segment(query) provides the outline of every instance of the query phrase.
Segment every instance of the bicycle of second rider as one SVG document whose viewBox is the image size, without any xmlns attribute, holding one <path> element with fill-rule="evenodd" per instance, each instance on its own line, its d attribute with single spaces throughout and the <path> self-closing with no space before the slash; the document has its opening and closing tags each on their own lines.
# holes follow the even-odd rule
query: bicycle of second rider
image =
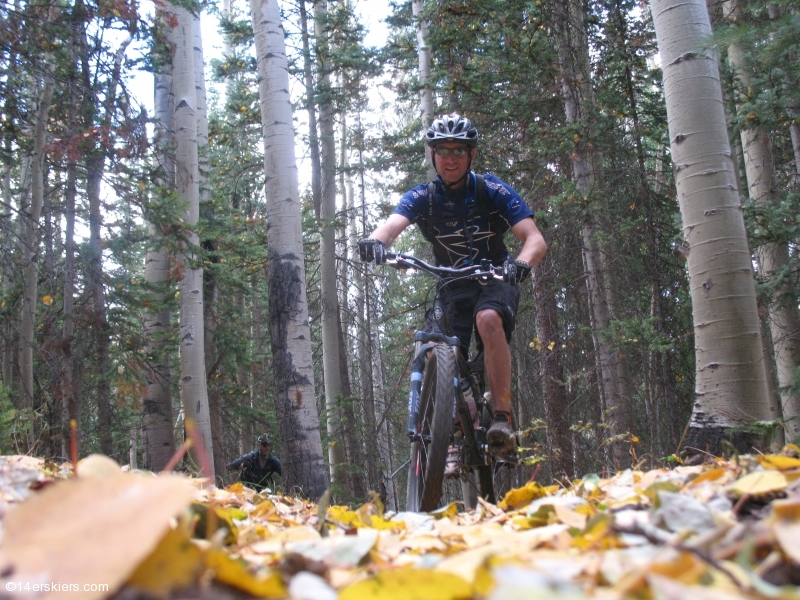
<svg viewBox="0 0 800 600">
<path fill-rule="evenodd" d="M 438 279 L 433 305 L 428 314 L 426 331 L 416 331 L 415 335 L 408 406 L 407 432 L 411 447 L 408 474 L 406 510 L 414 512 L 429 512 L 441 507 L 448 450 L 460 452 L 459 474 L 466 502 L 471 486 L 486 501 L 495 502 L 494 481 L 495 461 L 487 451 L 486 432 L 492 421 L 493 413 L 490 394 L 485 393 L 482 353 L 469 363 L 461 353 L 459 339 L 453 335 L 446 318 L 447 313 L 439 291 L 456 280 L 471 279 L 486 283 L 494 279 L 503 280 L 502 271 L 485 260 L 478 264 L 459 268 L 437 267 L 411 255 L 387 252 L 387 265 L 400 270 L 414 269 L 426 271 Z"/>
</svg>

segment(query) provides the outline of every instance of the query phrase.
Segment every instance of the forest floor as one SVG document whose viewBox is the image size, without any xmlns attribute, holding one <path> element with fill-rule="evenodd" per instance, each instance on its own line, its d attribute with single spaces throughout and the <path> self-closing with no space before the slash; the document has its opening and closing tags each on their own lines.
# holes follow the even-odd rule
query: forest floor
<svg viewBox="0 0 800 600">
<path fill-rule="evenodd" d="M 0 518 L 3 524 L 0 551 L 0 598 L 152 599 L 287 597 L 297 600 L 398 600 L 635 598 L 661 600 L 764 598 L 800 598 L 800 448 L 790 445 L 780 454 L 710 459 L 704 465 L 619 473 L 605 480 L 590 474 L 567 488 L 530 483 L 509 493 L 496 505 L 481 502 L 476 510 L 464 512 L 455 503 L 433 514 L 386 513 L 377 499 L 354 510 L 277 494 L 257 494 L 238 483 L 222 490 L 185 476 L 126 472 L 106 457 L 91 456 L 78 463 L 78 476 L 73 478 L 71 467 L 24 456 L 0 456 Z"/>
</svg>

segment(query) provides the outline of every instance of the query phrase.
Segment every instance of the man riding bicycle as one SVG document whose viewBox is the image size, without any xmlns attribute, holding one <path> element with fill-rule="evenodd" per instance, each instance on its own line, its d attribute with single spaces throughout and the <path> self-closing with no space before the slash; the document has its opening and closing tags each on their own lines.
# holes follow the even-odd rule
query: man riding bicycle
<svg viewBox="0 0 800 600">
<path fill-rule="evenodd" d="M 491 174 L 480 176 L 471 171 L 479 136 L 470 119 L 451 113 L 435 119 L 426 133 L 426 140 L 437 176 L 436 181 L 419 185 L 405 193 L 392 214 L 365 239 L 358 241 L 361 261 L 374 261 L 378 266 L 386 261 L 386 249 L 410 224 L 415 223 L 426 240 L 431 243 L 437 266 L 464 267 L 487 259 L 515 280 L 508 282 L 495 280 L 484 284 L 474 280 L 453 282 L 442 290 L 450 323 L 461 344 L 463 356 L 467 358 L 473 327 L 477 329 L 478 345 L 483 348 L 485 371 L 494 406 L 494 421 L 487 433 L 488 451 L 498 459 L 514 460 L 516 452 L 516 442 L 511 414 L 511 359 L 509 343 L 515 324 L 519 298 L 518 283 L 528 278 L 532 267 L 540 263 L 548 247 L 536 225 L 531 211 L 519 195 L 506 183 Z M 509 228 L 520 241 L 523 247 L 516 259 L 510 257 L 503 238 Z"/>
<path fill-rule="evenodd" d="M 279 482 L 282 474 L 282 466 L 280 460 L 271 453 L 271 442 L 268 434 L 264 433 L 257 438 L 259 448 L 239 457 L 226 466 L 228 471 L 241 469 L 240 480 L 259 492 L 268 487 L 272 492 L 275 488 L 274 478 L 277 474 Z"/>
</svg>

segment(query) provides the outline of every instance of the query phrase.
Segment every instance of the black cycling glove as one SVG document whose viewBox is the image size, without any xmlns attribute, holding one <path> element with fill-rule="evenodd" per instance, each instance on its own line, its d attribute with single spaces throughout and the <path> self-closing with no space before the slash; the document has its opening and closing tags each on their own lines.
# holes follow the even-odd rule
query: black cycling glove
<svg viewBox="0 0 800 600">
<path fill-rule="evenodd" d="M 507 259 L 503 266 L 503 278 L 505 282 L 513 286 L 524 281 L 530 277 L 531 273 L 531 267 L 526 261 Z"/>
<path fill-rule="evenodd" d="M 527 280 L 531 276 L 532 270 L 531 266 L 525 261 L 520 260 L 516 260 L 515 262 L 517 269 L 517 283 L 521 283 Z"/>
<path fill-rule="evenodd" d="M 379 240 L 369 238 L 371 239 L 362 239 L 358 241 L 360 259 L 365 262 L 374 262 L 377 266 L 385 263 L 387 259 L 387 251 L 383 242 Z"/>
</svg>

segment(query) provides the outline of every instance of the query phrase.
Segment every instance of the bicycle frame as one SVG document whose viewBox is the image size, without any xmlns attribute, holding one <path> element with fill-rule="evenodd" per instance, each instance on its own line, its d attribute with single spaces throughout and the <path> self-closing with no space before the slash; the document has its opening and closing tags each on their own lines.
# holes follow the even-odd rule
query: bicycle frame
<svg viewBox="0 0 800 600">
<path fill-rule="evenodd" d="M 468 362 L 468 357 L 461 355 L 460 339 L 456 336 L 448 335 L 451 331 L 447 322 L 445 306 L 439 292 L 448 282 L 459 279 L 474 279 L 485 285 L 494 279 L 503 280 L 499 269 L 492 266 L 488 261 L 462 268 L 435 267 L 413 256 L 387 253 L 387 264 L 398 269 L 413 269 L 423 270 L 436 276 L 439 282 L 432 308 L 432 331 L 416 331 L 414 338 L 414 353 L 411 368 L 408 408 L 407 434 L 412 447 L 426 447 L 433 442 L 433 432 L 422 425 L 421 401 L 428 357 L 437 347 L 448 346 L 453 355 L 454 372 L 452 382 L 452 393 L 446 393 L 447 403 L 451 411 L 449 438 L 451 444 L 454 440 L 456 421 L 460 421 L 465 451 L 465 465 L 469 471 L 476 469 L 479 476 L 482 494 L 488 501 L 495 501 L 491 477 L 492 459 L 487 452 L 484 426 L 487 418 L 491 422 L 492 412 L 491 407 L 482 396 L 484 389 L 482 365 L 478 367 Z M 469 386 L 475 401 L 476 414 L 472 414 L 462 386 L 463 381 Z"/>
</svg>

